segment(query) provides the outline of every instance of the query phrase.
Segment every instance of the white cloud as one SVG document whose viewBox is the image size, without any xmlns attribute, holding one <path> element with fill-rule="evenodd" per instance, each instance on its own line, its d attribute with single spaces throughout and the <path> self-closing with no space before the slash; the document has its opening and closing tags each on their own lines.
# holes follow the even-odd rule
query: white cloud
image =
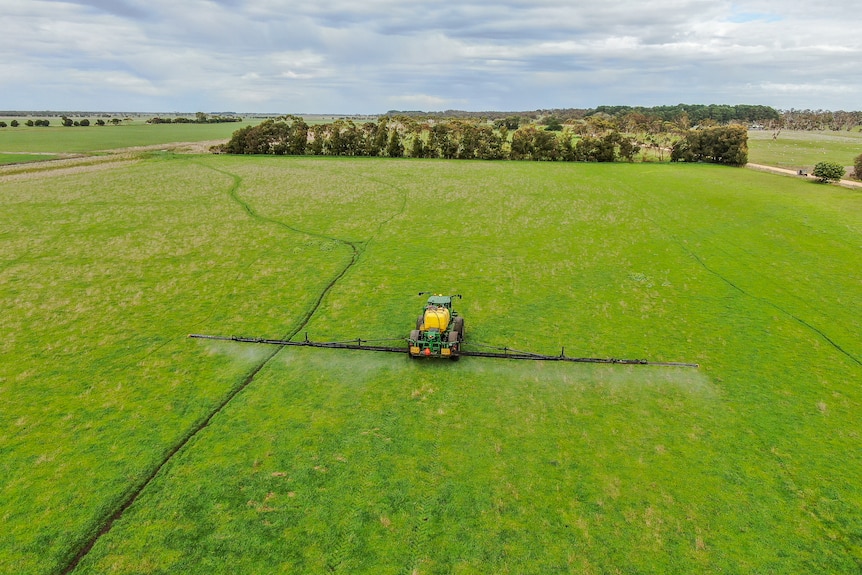
<svg viewBox="0 0 862 575">
<path fill-rule="evenodd" d="M 757 103 L 784 107 L 858 108 L 859 63 L 862 59 L 862 36 L 858 32 L 857 8 L 848 0 L 836 0 L 827 11 L 773 0 L 663 0 L 648 3 L 629 1 L 572 5 L 554 0 L 466 0 L 458 3 L 423 0 L 322 0 L 316 3 L 293 0 L 30 0 L 0 0 L 0 11 L 4 14 L 0 53 L 6 67 L 0 81 L 5 107 L 120 109 L 132 104 L 156 111 L 182 109 L 303 112 L 377 112 L 402 105 L 406 108 L 529 109 L 544 107 L 588 107 L 606 103 L 657 104 L 685 101 L 704 103 Z"/>
</svg>

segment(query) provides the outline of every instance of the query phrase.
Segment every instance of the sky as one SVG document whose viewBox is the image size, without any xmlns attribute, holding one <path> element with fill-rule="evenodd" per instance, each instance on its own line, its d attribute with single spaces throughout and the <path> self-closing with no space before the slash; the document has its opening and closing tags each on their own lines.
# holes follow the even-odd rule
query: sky
<svg viewBox="0 0 862 575">
<path fill-rule="evenodd" d="M 755 0 L 740 2 L 717 0 L 467 0 L 461 1 L 397 0 L 0 0 L 0 110 L 286 113 L 376 114 L 392 110 L 526 111 L 559 108 L 591 108 L 601 105 L 756 104 L 788 109 L 862 110 L 862 13 L 857 0 Z"/>
</svg>

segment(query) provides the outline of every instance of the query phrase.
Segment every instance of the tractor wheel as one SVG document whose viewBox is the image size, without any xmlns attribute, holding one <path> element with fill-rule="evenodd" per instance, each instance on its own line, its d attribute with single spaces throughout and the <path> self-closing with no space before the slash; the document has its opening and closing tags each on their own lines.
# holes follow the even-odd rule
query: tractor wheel
<svg viewBox="0 0 862 575">
<path fill-rule="evenodd" d="M 424 322 L 424 316 L 419 316 L 416 323 L 416 329 L 420 331 Z"/>
<path fill-rule="evenodd" d="M 453 321 L 453 331 L 457 332 L 459 336 L 459 340 L 463 340 L 464 334 L 464 318 L 460 317 L 456 317 Z"/>
<path fill-rule="evenodd" d="M 448 343 L 457 345 L 451 346 L 450 345 L 451 355 L 449 356 L 452 361 L 456 361 L 459 359 L 458 350 L 458 343 L 460 340 L 460 333 L 453 329 L 448 336 Z"/>
</svg>

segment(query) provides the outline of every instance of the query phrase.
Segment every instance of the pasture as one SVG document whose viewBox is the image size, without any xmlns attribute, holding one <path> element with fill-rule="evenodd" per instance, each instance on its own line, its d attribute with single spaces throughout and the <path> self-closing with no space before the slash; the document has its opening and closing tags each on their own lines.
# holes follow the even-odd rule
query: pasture
<svg viewBox="0 0 862 575">
<path fill-rule="evenodd" d="M 33 574 L 297 572 L 386 573 L 858 573 L 862 560 L 862 459 L 858 423 L 862 410 L 862 346 L 860 342 L 862 203 L 859 192 L 751 171 L 706 165 L 594 164 L 319 158 L 154 155 L 97 172 L 0 175 L 0 281 L 4 334 L 0 349 L 0 572 Z M 405 355 L 271 347 L 187 339 L 188 332 L 318 340 L 405 338 L 423 303 L 418 290 L 460 294 L 468 341 L 547 353 L 698 362 L 700 369 L 566 364 L 464 358 L 459 362 L 412 361 Z"/>
<path fill-rule="evenodd" d="M 47 127 L 31 127 L 23 126 L 23 119 L 19 119 L 22 125 L 15 128 L 9 127 L 0 129 L 0 163 L 9 163 L 21 161 L 14 157 L 8 157 L 2 152 L 27 152 L 33 154 L 51 153 L 56 154 L 72 154 L 93 153 L 122 148 L 146 146 L 175 142 L 196 142 L 227 139 L 238 129 L 251 122 L 203 124 L 163 124 L 151 125 L 139 120 L 119 125 L 76 127 L 63 127 L 58 119 L 51 119 L 51 125 Z"/>
<path fill-rule="evenodd" d="M 773 132 L 768 130 L 749 131 L 749 162 L 795 169 L 802 168 L 810 171 L 817 162 L 828 161 L 836 162 L 848 168 L 848 173 L 852 168 L 854 159 L 862 153 L 862 131 L 782 131 L 773 140 Z"/>
</svg>

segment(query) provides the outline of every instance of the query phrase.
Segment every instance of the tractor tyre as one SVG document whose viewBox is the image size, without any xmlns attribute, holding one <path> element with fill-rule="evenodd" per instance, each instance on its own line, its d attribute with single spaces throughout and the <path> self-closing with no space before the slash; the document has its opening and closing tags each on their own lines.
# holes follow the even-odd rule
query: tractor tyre
<svg viewBox="0 0 862 575">
<path fill-rule="evenodd" d="M 424 322 L 424 316 L 419 316 L 416 323 L 416 330 L 421 330 L 422 327 Z"/>
<path fill-rule="evenodd" d="M 453 331 L 458 333 L 459 340 L 463 340 L 464 334 L 464 318 L 460 317 L 456 317 L 453 321 Z"/>
<path fill-rule="evenodd" d="M 459 347 L 458 343 L 460 340 L 460 333 L 454 329 L 449 332 L 448 339 L 449 344 L 456 344 L 453 346 L 450 345 L 451 355 L 448 357 L 453 361 L 457 361 L 459 358 L 459 353 L 458 355 Z"/>
</svg>

